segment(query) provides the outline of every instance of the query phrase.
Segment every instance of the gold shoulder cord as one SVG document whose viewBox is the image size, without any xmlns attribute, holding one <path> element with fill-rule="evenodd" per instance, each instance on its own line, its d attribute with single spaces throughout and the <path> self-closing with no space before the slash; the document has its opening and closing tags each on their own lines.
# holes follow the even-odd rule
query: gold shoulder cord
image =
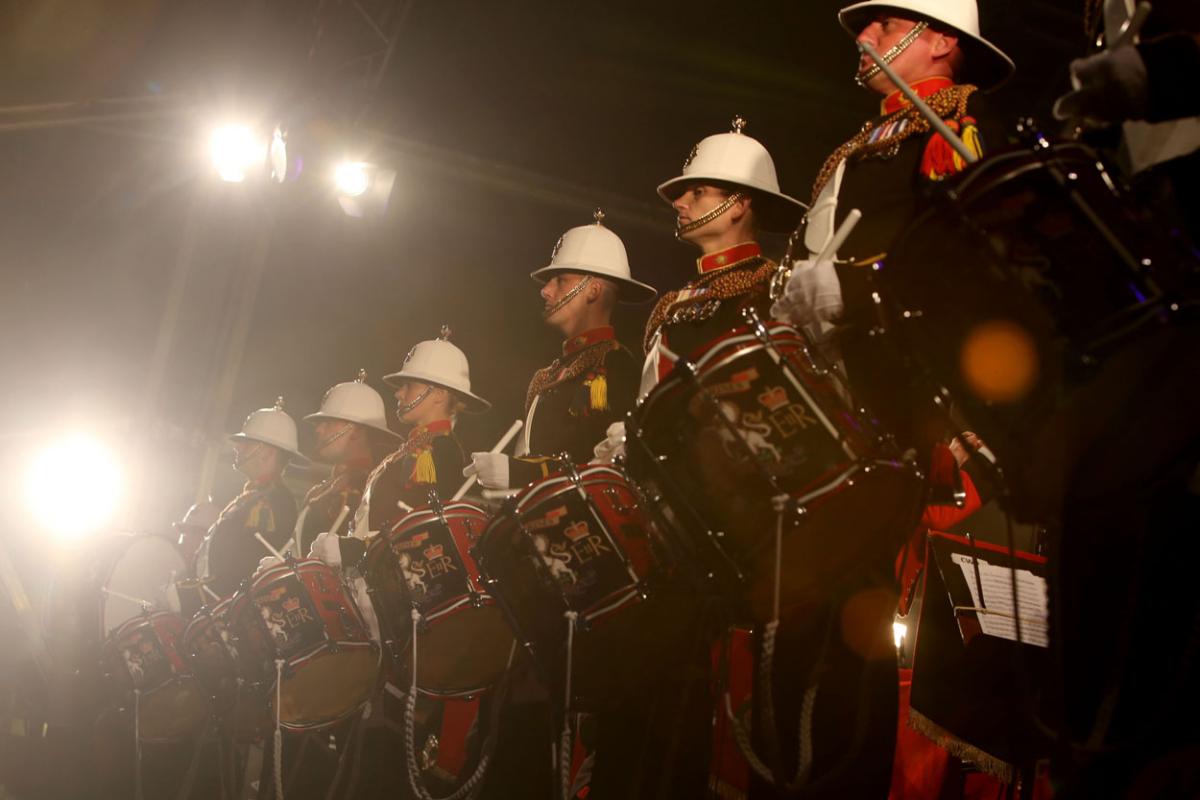
<svg viewBox="0 0 1200 800">
<path fill-rule="evenodd" d="M 567 381 L 598 368 L 604 361 L 608 354 L 620 348 L 620 343 L 614 339 L 606 339 L 591 345 L 579 351 L 564 369 L 562 358 L 556 359 L 548 366 L 537 371 L 528 387 L 525 408 L 527 413 L 534 398 L 553 386 Z"/>
<path fill-rule="evenodd" d="M 644 352 L 649 352 L 651 342 L 655 334 L 672 313 L 683 307 L 696 304 L 717 302 L 748 294 L 762 286 L 769 284 L 777 268 L 776 263 L 766 258 L 756 257 L 756 261 L 760 262 L 758 266 L 739 269 L 732 266 L 690 282 L 681 289 L 664 294 L 656 304 L 647 322 L 643 343 Z M 698 289 L 704 290 L 693 294 L 686 294 Z"/>
<path fill-rule="evenodd" d="M 914 106 L 909 105 L 877 121 L 867 121 L 856 135 L 840 146 L 830 155 L 821 168 L 814 184 L 811 199 L 814 204 L 842 160 L 855 161 L 886 154 L 890 157 L 902 142 L 914 136 L 926 133 L 931 129 L 929 123 Z M 978 88 L 973 85 L 954 85 L 937 91 L 924 100 L 942 119 L 956 119 L 965 116 L 968 99 Z M 902 120 L 907 121 L 897 133 L 873 142 L 868 141 L 872 132 L 878 128 Z"/>
</svg>

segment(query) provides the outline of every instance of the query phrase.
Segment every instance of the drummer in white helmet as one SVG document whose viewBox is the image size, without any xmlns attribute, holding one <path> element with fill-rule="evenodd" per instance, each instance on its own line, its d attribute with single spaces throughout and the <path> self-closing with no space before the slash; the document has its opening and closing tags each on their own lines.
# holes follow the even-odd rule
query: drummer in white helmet
<svg viewBox="0 0 1200 800">
<path fill-rule="evenodd" d="M 645 330 L 644 347 L 648 357 L 643 369 L 641 391 L 643 395 L 673 368 L 680 354 L 687 354 L 742 323 L 741 310 L 747 307 L 759 308 L 766 316 L 769 283 L 777 264 L 765 256 L 757 240 L 760 231 L 791 231 L 804 213 L 804 204 L 781 191 L 773 160 L 764 145 L 745 133 L 746 119 L 734 118 L 731 132 L 708 136 L 693 147 L 679 175 L 658 185 L 658 196 L 671 205 L 677 216 L 676 237 L 700 250 L 693 277 L 682 289 L 664 294 L 652 311 Z"/>
<path fill-rule="evenodd" d="M 881 96 L 880 113 L 828 157 L 816 175 L 804 239 L 809 258 L 796 262 L 784 296 L 775 308 L 776 315 L 800 324 L 818 341 L 828 338 L 837 323 L 873 325 L 869 267 L 885 255 L 891 243 L 926 200 L 932 185 L 963 170 L 968 164 L 941 135 L 932 134 L 930 124 L 866 53 L 859 58 L 856 83 Z M 1011 59 L 981 35 L 976 0 L 870 0 L 845 7 L 838 14 L 843 28 L 858 42 L 869 43 L 889 65 L 945 122 L 977 157 L 1005 143 L 1003 122 L 989 108 L 982 92 L 1000 86 L 1015 71 Z M 849 212 L 857 207 L 863 216 L 833 260 L 816 261 Z"/>
<path fill-rule="evenodd" d="M 342 535 L 348 532 L 353 513 L 359 505 L 368 476 L 378 463 L 400 443 L 400 437 L 388 428 L 384 400 L 380 394 L 366 382 L 366 371 L 360 369 L 355 380 L 338 383 L 326 392 L 318 411 L 303 418 L 314 428 L 315 437 L 311 453 L 315 461 L 331 465 L 330 476 L 311 488 L 302 502 L 298 527 L 301 553 L 307 553 L 315 537 L 324 531 Z"/>
<path fill-rule="evenodd" d="M 332 563 L 355 564 L 365 550 L 365 541 L 397 521 L 410 509 L 430 503 L 430 491 L 435 489 L 443 501 L 449 500 L 460 484 L 466 457 L 454 433 L 454 422 L 459 413 L 482 413 L 491 407 L 488 402 L 471 391 L 468 359 L 462 350 L 448 340 L 451 331 L 443 325 L 441 338 L 419 342 L 409 352 L 400 371 L 384 376 L 383 380 L 394 388 L 397 420 L 407 431 L 398 448 L 384 459 L 368 476 L 362 500 L 354 514 L 349 538 L 317 537 L 312 553 Z"/>
<path fill-rule="evenodd" d="M 226 506 L 208 533 L 197 554 L 196 575 L 221 597 L 230 594 L 246 579 L 250 577 L 267 550 L 254 536 L 260 533 L 276 550 L 286 547 L 292 534 L 297 516 L 295 499 L 282 481 L 283 471 L 289 462 L 303 463 L 307 460 L 298 450 L 296 422 L 283 410 L 283 398 L 279 397 L 273 407 L 258 409 L 247 417 L 240 432 L 230 437 L 235 451 L 235 467 L 248 479 L 242 492 Z"/>
<path fill-rule="evenodd" d="M 596 208 L 593 223 L 572 228 L 559 237 L 547 265 L 530 274 L 542 286 L 543 320 L 563 337 L 561 356 L 535 373 L 526 393 L 526 418 L 517 457 L 475 451 L 463 475 L 477 474 L 481 485 L 492 490 L 519 487 L 546 476 L 554 469 L 554 458 L 565 453 L 577 463 L 590 461 L 595 444 L 603 439 L 609 425 L 622 418 L 633 406 L 638 384 L 638 365 L 632 354 L 617 339 L 611 320 L 616 304 L 647 302 L 657 295 L 653 287 L 632 278 L 624 242 L 604 224 L 604 213 Z"/>
</svg>

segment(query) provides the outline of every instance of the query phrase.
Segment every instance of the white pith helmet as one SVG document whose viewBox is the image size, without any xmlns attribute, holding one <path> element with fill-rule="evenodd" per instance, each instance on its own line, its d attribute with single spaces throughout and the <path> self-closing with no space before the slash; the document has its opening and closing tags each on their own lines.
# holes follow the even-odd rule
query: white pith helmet
<svg viewBox="0 0 1200 800">
<path fill-rule="evenodd" d="M 253 441 L 265 443 L 281 450 L 294 462 L 306 462 L 307 458 L 299 452 L 298 445 L 297 427 L 292 417 L 283 410 L 283 397 L 278 397 L 274 407 L 255 410 L 246 419 L 240 432 L 229 437 L 231 441 Z"/>
<path fill-rule="evenodd" d="M 552 252 L 549 265 L 532 272 L 530 277 L 542 284 L 557 274 L 564 272 L 591 274 L 611 281 L 618 286 L 618 297 L 621 302 L 637 303 L 652 300 L 657 296 L 657 290 L 646 284 L 632 279 L 626 249 L 621 239 L 603 224 L 604 214 L 598 207 L 594 213 L 594 224 L 571 228 L 560 237 Z"/>
<path fill-rule="evenodd" d="M 466 403 L 468 413 L 483 413 L 491 407 L 489 402 L 471 392 L 468 360 L 463 351 L 449 341 L 449 329 L 443 325 L 441 338 L 419 342 L 408 353 L 400 371 L 384 376 L 383 381 L 392 386 L 397 386 L 403 381 L 412 380 L 445 388 L 457 393 Z"/>
<path fill-rule="evenodd" d="M 839 22 L 855 38 L 871 20 L 872 16 L 880 10 L 892 10 L 943 24 L 955 29 L 960 35 L 959 44 L 966 56 L 959 79 L 975 83 L 982 89 L 993 89 L 1006 81 L 1016 69 L 1012 59 L 999 48 L 981 36 L 977 0 L 868 0 L 842 8 L 838 14 Z"/>
<path fill-rule="evenodd" d="M 323 420 L 345 421 L 364 426 L 394 439 L 400 439 L 399 435 L 390 430 L 387 426 L 384 400 L 378 392 L 366 383 L 366 371 L 360 369 L 357 378 L 353 381 L 339 383 L 330 388 L 326 393 L 317 412 L 307 415 L 303 420 L 314 424 Z"/>
<path fill-rule="evenodd" d="M 688 183 L 714 181 L 743 187 L 756 191 L 759 200 L 756 216 L 762 228 L 769 230 L 790 231 L 796 226 L 807 207 L 804 203 L 781 192 L 773 159 L 762 143 L 742 133 L 747 121 L 740 116 L 733 119 L 731 132 L 708 136 L 695 145 L 684 164 L 680 175 L 657 186 L 658 195 L 669 204 L 679 195 Z"/>
</svg>

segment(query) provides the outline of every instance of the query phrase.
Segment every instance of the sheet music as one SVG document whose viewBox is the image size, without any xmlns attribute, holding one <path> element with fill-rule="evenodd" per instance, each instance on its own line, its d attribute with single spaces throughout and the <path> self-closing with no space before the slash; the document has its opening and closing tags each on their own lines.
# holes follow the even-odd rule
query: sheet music
<svg viewBox="0 0 1200 800">
<path fill-rule="evenodd" d="M 992 564 L 983 559 L 977 559 L 965 554 L 953 553 L 952 560 L 959 565 L 971 594 L 973 604 L 978 608 L 986 608 L 976 613 L 984 634 L 1017 641 L 1012 594 L 1012 576 L 1009 567 Z M 1035 646 L 1049 647 L 1047 581 L 1028 570 L 1018 568 L 1016 572 L 1021 629 L 1021 642 Z M 979 580 L 977 586 L 976 575 L 976 563 L 978 564 Z M 983 597 L 979 597 L 979 585 L 982 586 Z"/>
</svg>

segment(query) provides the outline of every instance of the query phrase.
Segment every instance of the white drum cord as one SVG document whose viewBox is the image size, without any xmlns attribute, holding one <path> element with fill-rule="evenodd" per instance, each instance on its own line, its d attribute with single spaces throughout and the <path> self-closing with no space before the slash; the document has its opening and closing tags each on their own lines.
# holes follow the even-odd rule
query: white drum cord
<svg viewBox="0 0 1200 800">
<path fill-rule="evenodd" d="M 573 663 L 573 639 L 579 613 L 573 610 L 564 611 L 564 617 L 567 622 L 567 637 L 564 688 L 563 728 L 560 737 L 558 759 L 560 786 L 563 800 L 570 800 L 570 771 L 573 753 L 573 745 L 571 727 L 571 706 Z"/>
<path fill-rule="evenodd" d="M 141 689 L 134 688 L 134 723 L 135 757 L 135 800 L 142 800 L 143 796 L 142 767 L 142 742 L 140 734 L 140 701 Z"/>
<path fill-rule="evenodd" d="M 781 609 L 782 567 L 782 547 L 784 518 L 790 497 L 784 493 L 771 498 L 776 515 L 773 597 L 773 618 L 764 626 L 758 683 L 761 690 L 761 703 L 754 703 L 763 710 L 763 730 L 767 738 L 769 750 L 778 755 L 779 734 L 774 712 L 773 685 L 773 666 Z M 774 772 L 754 750 L 750 731 L 734 713 L 727 687 L 724 693 L 723 704 L 735 740 L 743 756 L 756 774 L 771 785 L 791 791 L 801 788 L 809 780 L 812 764 L 812 724 L 818 685 L 815 680 L 805 691 L 799 719 L 798 752 L 796 772 L 790 781 L 781 782 Z"/>
<path fill-rule="evenodd" d="M 284 796 L 282 761 L 283 750 L 282 743 L 283 739 L 281 721 L 281 689 L 283 668 L 285 663 L 283 659 L 275 659 L 276 673 L 275 724 L 273 755 L 273 777 L 275 785 L 275 794 L 276 800 L 283 800 Z"/>
<path fill-rule="evenodd" d="M 412 627 L 411 645 L 412 653 L 412 672 L 409 689 L 405 702 L 404 743 L 406 766 L 410 788 L 418 800 L 468 800 L 476 795 L 486 775 L 496 738 L 494 730 L 489 731 L 481 750 L 480 760 L 472 774 L 453 793 L 437 799 L 423 786 L 419 777 L 420 770 L 416 760 L 415 735 L 415 712 L 418 690 L 418 649 L 417 645 L 418 631 L 421 614 L 415 607 L 411 611 Z M 510 650 L 508 666 L 511 667 L 516 645 L 515 641 Z M 495 702 L 502 702 L 499 692 Z"/>
</svg>

